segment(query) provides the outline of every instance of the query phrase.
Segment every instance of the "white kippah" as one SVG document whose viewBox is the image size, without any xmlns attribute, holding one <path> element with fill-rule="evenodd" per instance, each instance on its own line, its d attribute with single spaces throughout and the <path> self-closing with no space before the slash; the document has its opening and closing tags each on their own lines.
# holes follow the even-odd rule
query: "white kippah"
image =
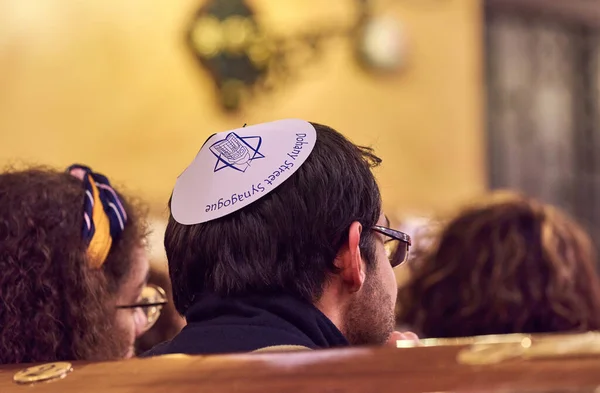
<svg viewBox="0 0 600 393">
<path fill-rule="evenodd" d="M 178 223 L 186 225 L 199 224 L 228 215 L 260 199 L 288 179 L 305 161 L 313 149 L 316 141 L 316 130 L 309 122 L 295 119 L 288 119 L 245 127 L 212 135 L 204 144 L 193 161 L 177 179 L 173 192 L 171 203 L 171 214 Z"/>
</svg>

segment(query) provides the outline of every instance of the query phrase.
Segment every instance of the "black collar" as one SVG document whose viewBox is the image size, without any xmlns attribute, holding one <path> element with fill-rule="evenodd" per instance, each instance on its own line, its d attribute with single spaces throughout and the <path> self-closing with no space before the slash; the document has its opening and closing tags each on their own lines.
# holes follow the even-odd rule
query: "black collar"
<svg viewBox="0 0 600 393">
<path fill-rule="evenodd" d="M 312 304 L 292 296 L 283 294 L 242 296 L 238 297 L 221 297 L 210 294 L 204 294 L 196 297 L 196 300 L 186 313 L 187 325 L 173 340 L 158 345 L 142 356 L 153 356 L 173 353 L 196 354 L 217 354 L 241 352 L 248 352 L 271 346 L 282 345 L 295 345 L 316 349 L 349 346 L 348 341 L 331 321 Z"/>
<path fill-rule="evenodd" d="M 204 294 L 196 297 L 195 301 L 186 314 L 188 326 L 183 330 L 204 332 L 204 337 L 209 341 L 210 331 L 216 329 L 221 333 L 217 334 L 224 339 L 219 343 L 218 339 L 213 337 L 216 346 L 222 345 L 234 351 L 252 350 L 271 345 L 301 345 L 313 348 L 325 348 L 345 346 L 349 345 L 347 340 L 333 323 L 311 303 L 292 296 L 283 294 L 269 295 L 258 295 L 234 297 L 221 297 L 210 294 Z"/>
</svg>

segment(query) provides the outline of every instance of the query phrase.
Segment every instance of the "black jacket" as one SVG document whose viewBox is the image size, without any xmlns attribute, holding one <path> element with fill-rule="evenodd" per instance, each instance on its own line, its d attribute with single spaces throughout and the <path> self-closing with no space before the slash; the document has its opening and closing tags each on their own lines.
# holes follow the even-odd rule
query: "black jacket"
<svg viewBox="0 0 600 393">
<path fill-rule="evenodd" d="M 224 298 L 213 295 L 205 295 L 199 297 L 186 313 L 187 325 L 173 340 L 158 345 L 142 356 L 152 356 L 175 353 L 194 354 L 207 354 L 247 352 L 274 345 L 292 345 L 303 346 L 314 349 L 322 348 L 341 347 L 349 345 L 344 336 L 329 319 L 311 304 L 287 295 L 259 296 L 252 296 L 240 298 Z"/>
</svg>

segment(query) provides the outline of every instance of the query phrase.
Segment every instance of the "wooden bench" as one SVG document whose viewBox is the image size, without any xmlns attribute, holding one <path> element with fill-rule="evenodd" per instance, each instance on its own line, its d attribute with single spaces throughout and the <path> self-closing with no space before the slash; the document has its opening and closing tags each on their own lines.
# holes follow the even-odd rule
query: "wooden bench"
<svg viewBox="0 0 600 393">
<path fill-rule="evenodd" d="M 600 340 L 597 335 L 577 336 L 554 336 L 550 339 L 512 340 L 493 343 L 489 341 L 425 341 L 425 346 L 413 348 L 354 348 L 350 349 L 210 356 L 173 355 L 155 358 L 99 363 L 73 362 L 72 371 L 63 378 L 31 385 L 14 383 L 13 376 L 27 365 L 9 365 L 0 367 L 0 393 L 25 392 L 45 393 L 94 392 L 110 393 L 151 392 L 171 393 L 180 392 L 287 392 L 326 392 L 330 393 L 349 392 L 551 392 L 587 393 L 600 392 Z"/>
</svg>

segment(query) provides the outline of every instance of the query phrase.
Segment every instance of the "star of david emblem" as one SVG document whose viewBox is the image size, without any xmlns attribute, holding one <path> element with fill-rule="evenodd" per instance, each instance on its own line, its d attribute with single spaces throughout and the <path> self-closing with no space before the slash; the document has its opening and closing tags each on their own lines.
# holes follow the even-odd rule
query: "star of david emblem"
<svg viewBox="0 0 600 393">
<path fill-rule="evenodd" d="M 245 172 L 253 160 L 266 157 L 259 152 L 262 141 L 261 136 L 253 136 L 241 137 L 231 131 L 225 138 L 214 143 L 210 146 L 210 150 L 217 159 L 214 169 L 214 173 L 226 168 L 231 168 L 236 171 Z"/>
</svg>

